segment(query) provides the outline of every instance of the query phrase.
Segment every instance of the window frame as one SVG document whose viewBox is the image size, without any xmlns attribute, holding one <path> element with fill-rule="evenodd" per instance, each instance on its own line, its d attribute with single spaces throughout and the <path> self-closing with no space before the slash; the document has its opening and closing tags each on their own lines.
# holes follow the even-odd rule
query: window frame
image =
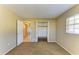
<svg viewBox="0 0 79 59">
<path fill-rule="evenodd" d="M 79 15 L 79 14 L 74 15 L 66 18 L 65 24 L 66 22 L 65 32 L 69 34 L 78 34 L 79 35 L 79 32 L 77 33 L 75 30 L 79 29 L 79 28 L 74 28 L 76 27 L 74 26 L 78 24 L 79 26 L 79 23 L 75 23 L 75 20 L 78 19 L 79 19 L 79 18 L 74 18 L 78 15 Z M 71 19 L 74 23 L 72 24 L 69 24 L 69 21 L 70 17 Z M 72 26 L 74 27 L 70 29 L 72 29 L 72 31 L 69 31 L 69 26 L 73 25 Z M 72 20 L 72 18 L 73 18 L 73 19 Z"/>
</svg>

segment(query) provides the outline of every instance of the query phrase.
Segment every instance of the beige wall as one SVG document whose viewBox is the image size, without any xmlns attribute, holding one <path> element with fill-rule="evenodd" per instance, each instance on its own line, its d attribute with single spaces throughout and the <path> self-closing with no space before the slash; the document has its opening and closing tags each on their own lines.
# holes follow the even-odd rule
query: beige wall
<svg viewBox="0 0 79 59">
<path fill-rule="evenodd" d="M 66 33 L 65 28 L 66 28 L 65 24 L 67 22 L 65 22 L 67 17 L 74 15 L 79 13 L 79 5 L 76 6 L 68 11 L 66 12 L 57 19 L 57 43 L 69 52 L 69 53 L 74 54 L 79 54 L 79 35 L 71 34 Z"/>
<path fill-rule="evenodd" d="M 19 20 L 22 19 L 17 16 L 12 12 L 6 8 L 4 6 L 0 5 L 0 54 L 6 54 L 9 50 L 13 49 L 16 45 L 16 20 Z"/>
<path fill-rule="evenodd" d="M 31 23 L 32 32 L 31 39 L 32 42 L 37 42 L 36 35 L 36 22 L 40 21 L 43 22 L 47 22 L 45 21 L 49 22 L 49 42 L 55 42 L 56 40 L 56 20 L 54 19 L 48 19 L 42 18 L 38 18 L 36 19 L 25 19 L 25 21 L 30 21 Z"/>
</svg>

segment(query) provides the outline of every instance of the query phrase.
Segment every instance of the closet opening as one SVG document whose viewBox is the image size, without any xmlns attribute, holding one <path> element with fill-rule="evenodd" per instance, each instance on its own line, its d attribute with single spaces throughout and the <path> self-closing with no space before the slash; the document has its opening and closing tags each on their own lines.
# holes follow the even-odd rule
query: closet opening
<svg viewBox="0 0 79 59">
<path fill-rule="evenodd" d="M 47 42 L 48 40 L 48 22 L 38 22 L 37 27 L 38 39 L 37 37 L 38 41 L 38 42 L 43 41 L 43 42 Z"/>
</svg>

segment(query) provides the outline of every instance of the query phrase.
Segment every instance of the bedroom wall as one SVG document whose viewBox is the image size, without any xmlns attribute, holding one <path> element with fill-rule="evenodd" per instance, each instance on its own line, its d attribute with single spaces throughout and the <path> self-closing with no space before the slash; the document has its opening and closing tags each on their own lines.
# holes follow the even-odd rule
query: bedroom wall
<svg viewBox="0 0 79 59">
<path fill-rule="evenodd" d="M 16 33 L 17 35 L 16 30 L 16 20 L 22 20 L 22 18 L 21 18 L 15 14 L 11 11 L 7 9 L 7 8 L 2 5 L 0 5 L 0 54 L 5 54 L 9 51 L 15 47 L 16 47 Z"/>
<path fill-rule="evenodd" d="M 71 54 L 73 55 L 77 55 L 78 54 L 79 56 L 79 35 L 71 34 L 66 33 L 66 29 L 64 28 L 66 28 L 65 24 L 66 26 L 66 21 L 67 17 L 70 17 L 71 16 L 79 13 L 79 5 L 78 5 L 74 7 L 63 14 L 57 19 L 57 43 L 61 46 Z"/>
</svg>

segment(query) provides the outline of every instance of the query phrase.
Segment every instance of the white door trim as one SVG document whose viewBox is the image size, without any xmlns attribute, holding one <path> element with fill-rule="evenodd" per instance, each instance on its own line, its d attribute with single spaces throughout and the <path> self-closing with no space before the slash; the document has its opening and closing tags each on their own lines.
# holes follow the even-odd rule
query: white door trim
<svg viewBox="0 0 79 59">
<path fill-rule="evenodd" d="M 50 30 L 49 24 L 49 20 L 48 22 L 48 33 L 47 42 L 49 42 L 49 28 Z"/>
<path fill-rule="evenodd" d="M 37 24 L 38 26 L 38 21 L 36 21 L 36 42 L 38 42 L 38 36 L 37 32 L 38 28 L 37 30 L 38 27 Z"/>
</svg>

